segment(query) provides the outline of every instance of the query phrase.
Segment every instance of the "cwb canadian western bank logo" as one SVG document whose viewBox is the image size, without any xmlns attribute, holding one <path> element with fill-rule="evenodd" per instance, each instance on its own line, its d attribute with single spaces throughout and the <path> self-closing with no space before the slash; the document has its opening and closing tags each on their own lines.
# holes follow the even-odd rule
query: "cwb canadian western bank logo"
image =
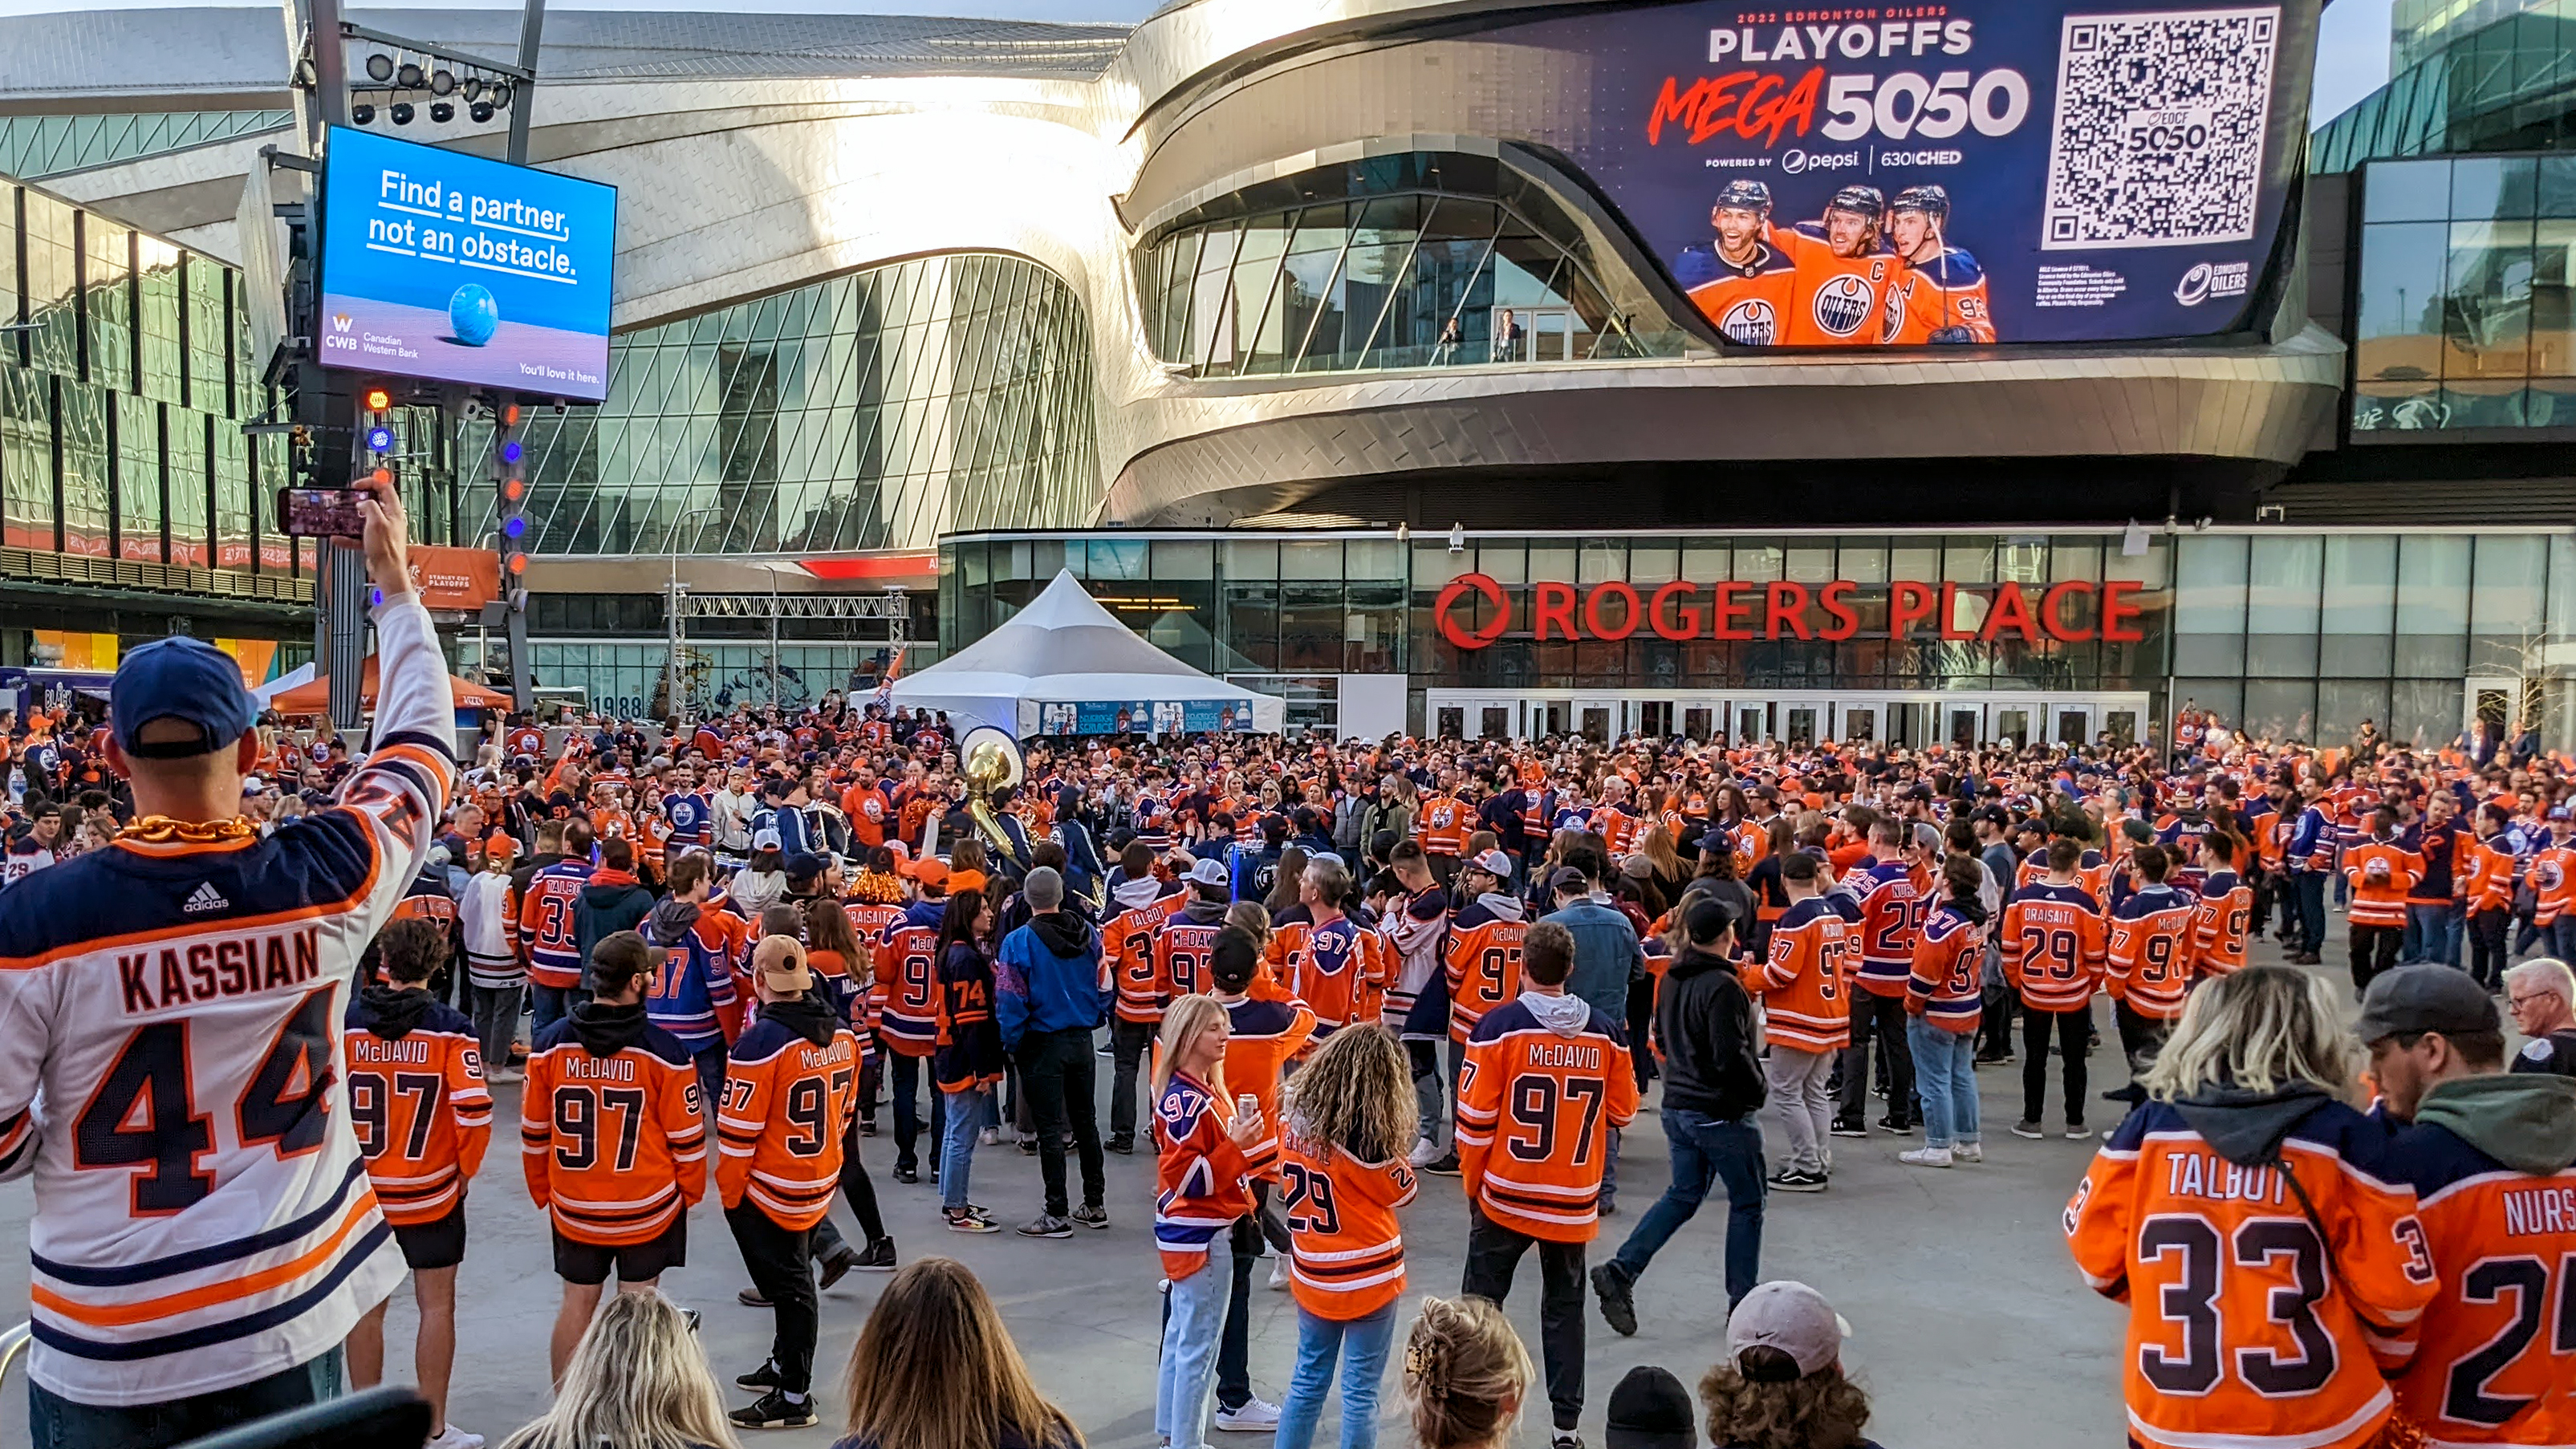
<svg viewBox="0 0 2576 1449">
<path fill-rule="evenodd" d="M 1842 641 L 1859 635 L 1864 611 L 1886 611 L 1886 637 L 1900 641 L 1918 637 L 1977 642 L 2142 643 L 2143 583 L 2135 580 L 2065 580 L 2041 589 L 2011 583 L 1986 585 L 1904 580 L 1866 586 L 1849 579 L 1813 585 L 1785 580 L 1667 581 L 1646 594 L 1616 578 L 1582 591 L 1562 580 L 1533 583 L 1523 626 L 1537 642 L 1588 638 L 1617 643 L 1645 629 L 1665 640 L 1775 641 L 1783 639 Z M 1450 581 L 1435 598 L 1434 623 L 1448 643 L 1462 651 L 1487 648 L 1513 630 L 1515 609 L 1505 586 L 1486 574 L 1469 572 Z"/>
</svg>

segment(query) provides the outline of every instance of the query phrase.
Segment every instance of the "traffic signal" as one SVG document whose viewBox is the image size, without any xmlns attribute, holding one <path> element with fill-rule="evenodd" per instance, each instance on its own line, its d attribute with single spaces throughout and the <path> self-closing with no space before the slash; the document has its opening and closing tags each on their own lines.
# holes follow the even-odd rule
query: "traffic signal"
<svg viewBox="0 0 2576 1449">
<path fill-rule="evenodd" d="M 361 398 L 362 410 L 360 437 L 364 455 L 360 463 L 361 469 L 369 469 L 373 482 L 389 481 L 391 476 L 388 455 L 394 451 L 397 440 L 391 417 L 392 399 L 387 389 L 377 386 L 366 389 Z"/>
<path fill-rule="evenodd" d="M 524 583 L 528 559 L 525 549 L 527 488 L 524 447 L 520 434 L 523 412 L 516 402 L 501 405 L 495 413 L 494 464 L 499 493 L 497 507 L 504 586 L 515 604 L 524 598 Z"/>
</svg>

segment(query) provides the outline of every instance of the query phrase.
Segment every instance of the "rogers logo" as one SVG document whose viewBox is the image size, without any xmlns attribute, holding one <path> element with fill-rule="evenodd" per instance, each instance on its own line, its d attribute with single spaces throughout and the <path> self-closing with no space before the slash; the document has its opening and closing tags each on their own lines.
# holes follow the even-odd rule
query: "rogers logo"
<svg viewBox="0 0 2576 1449">
<path fill-rule="evenodd" d="M 1481 649 L 1496 641 L 1509 627 L 1509 602 L 1501 584 L 1480 572 L 1459 576 L 1445 586 L 1435 601 L 1434 612 L 1437 627 L 1450 644 L 1461 650 Z M 1482 631 L 1469 631 L 1457 616 L 1457 606 L 1470 590 L 1480 596 L 1491 609 L 1492 619 Z"/>
<path fill-rule="evenodd" d="M 1860 153 L 1809 153 L 1792 148 L 1780 157 L 1780 166 L 1786 174 L 1856 168 L 1860 165 Z"/>
</svg>

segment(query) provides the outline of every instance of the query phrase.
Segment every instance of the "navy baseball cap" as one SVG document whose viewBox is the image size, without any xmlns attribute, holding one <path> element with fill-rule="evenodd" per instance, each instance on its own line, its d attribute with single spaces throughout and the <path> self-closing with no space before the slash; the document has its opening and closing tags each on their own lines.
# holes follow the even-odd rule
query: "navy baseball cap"
<svg viewBox="0 0 2576 1449">
<path fill-rule="evenodd" d="M 173 635 L 128 652 L 115 674 L 109 698 L 113 738 L 129 758 L 168 759 L 196 757 L 231 746 L 255 725 L 259 707 L 245 685 L 240 667 L 234 659 L 200 639 Z M 144 726 L 162 719 L 176 719 L 198 727 L 199 738 L 145 744 L 141 738 Z"/>
</svg>

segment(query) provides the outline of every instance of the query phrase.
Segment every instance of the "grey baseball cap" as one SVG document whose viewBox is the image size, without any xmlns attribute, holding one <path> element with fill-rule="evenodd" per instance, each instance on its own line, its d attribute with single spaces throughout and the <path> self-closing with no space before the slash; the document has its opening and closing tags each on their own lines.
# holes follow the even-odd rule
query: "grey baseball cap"
<svg viewBox="0 0 2576 1449">
<path fill-rule="evenodd" d="M 2501 1018 L 2494 1000 L 2474 979 L 2460 969 L 2439 963 L 2401 966 L 2375 976 L 2367 987 L 2355 1032 L 2365 1044 L 2389 1037 L 2435 1032 L 2447 1035 L 2501 1031 Z"/>
</svg>

